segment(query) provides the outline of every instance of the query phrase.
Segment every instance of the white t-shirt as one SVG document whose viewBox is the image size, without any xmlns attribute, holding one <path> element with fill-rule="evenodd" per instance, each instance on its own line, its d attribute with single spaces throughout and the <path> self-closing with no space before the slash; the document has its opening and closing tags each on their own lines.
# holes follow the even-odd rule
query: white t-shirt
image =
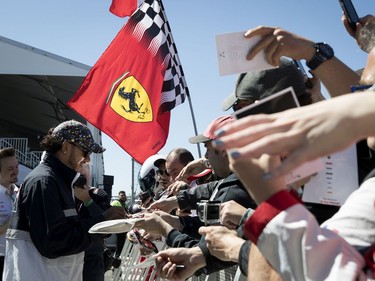
<svg viewBox="0 0 375 281">
<path fill-rule="evenodd" d="M 0 186 L 0 225 L 2 225 L 6 224 L 9 220 L 12 212 L 12 207 L 15 199 L 16 194 L 15 190 L 11 195 L 7 193 L 7 188 L 1 185 Z M 4 256 L 5 254 L 5 240 L 6 230 L 4 233 L 0 235 L 0 256 Z M 13 189 L 14 190 L 16 186 L 14 186 Z"/>
</svg>

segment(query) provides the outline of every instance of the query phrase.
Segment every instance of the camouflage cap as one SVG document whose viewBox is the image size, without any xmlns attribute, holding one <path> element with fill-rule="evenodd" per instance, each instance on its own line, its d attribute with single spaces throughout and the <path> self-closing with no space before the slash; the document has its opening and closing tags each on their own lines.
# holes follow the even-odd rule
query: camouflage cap
<svg viewBox="0 0 375 281">
<path fill-rule="evenodd" d="M 52 130 L 52 135 L 54 136 L 61 139 L 61 140 L 76 144 L 80 148 L 84 151 L 88 153 L 101 153 L 105 151 L 103 147 L 94 141 L 92 134 L 89 128 L 85 125 L 75 120 L 69 120 L 71 121 L 66 121 L 60 124 Z"/>
</svg>

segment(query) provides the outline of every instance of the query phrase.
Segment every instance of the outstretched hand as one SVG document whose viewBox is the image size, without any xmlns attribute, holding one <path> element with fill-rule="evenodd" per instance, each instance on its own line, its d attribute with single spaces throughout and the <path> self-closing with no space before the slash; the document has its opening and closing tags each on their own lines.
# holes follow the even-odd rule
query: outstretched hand
<svg viewBox="0 0 375 281">
<path fill-rule="evenodd" d="M 264 153 L 272 155 L 289 155 L 284 161 L 270 170 L 267 174 L 267 178 L 283 176 L 304 163 L 335 152 L 345 149 L 355 142 L 367 136 L 370 132 L 366 123 L 372 115 L 371 108 L 374 98 L 373 93 L 349 94 L 303 107 L 293 109 L 270 115 L 263 114 L 246 117 L 223 127 L 219 132 L 219 138 L 213 141 L 213 145 L 220 150 L 227 149 L 233 165 L 249 158 L 258 158 Z M 359 120 L 364 120 L 360 124 Z"/>
<path fill-rule="evenodd" d="M 203 254 L 199 247 L 194 247 L 192 248 L 172 248 L 162 251 L 155 255 L 156 267 L 157 276 L 163 278 L 175 281 L 185 280 L 191 276 L 199 269 L 206 265 L 205 259 Z"/>
</svg>

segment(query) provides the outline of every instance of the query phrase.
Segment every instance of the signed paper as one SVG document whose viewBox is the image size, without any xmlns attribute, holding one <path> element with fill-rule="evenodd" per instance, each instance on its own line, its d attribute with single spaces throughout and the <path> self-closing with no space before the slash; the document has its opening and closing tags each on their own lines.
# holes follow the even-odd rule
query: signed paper
<svg viewBox="0 0 375 281">
<path fill-rule="evenodd" d="M 220 75 L 226 75 L 242 73 L 253 71 L 276 68 L 265 61 L 263 50 L 259 53 L 250 61 L 246 59 L 247 53 L 252 47 L 256 43 L 260 40 L 260 36 L 253 37 L 248 39 L 244 37 L 244 31 L 242 32 L 237 32 L 233 33 L 221 34 L 216 36 L 217 55 L 218 57 L 219 71 Z"/>
<path fill-rule="evenodd" d="M 123 219 L 109 220 L 97 223 L 89 229 L 89 233 L 96 234 L 104 234 L 121 233 L 130 231 L 133 227 L 136 222 L 144 220 L 143 218 L 131 218 L 127 219 Z"/>
<path fill-rule="evenodd" d="M 295 169 L 287 175 L 286 176 L 285 181 L 286 179 L 286 184 L 290 184 L 307 177 L 312 175 L 322 170 L 324 167 L 323 163 L 322 158 L 319 158 L 319 159 L 307 162 Z"/>
<path fill-rule="evenodd" d="M 317 203 L 340 206 L 344 203 L 346 199 L 352 192 L 358 188 L 358 178 L 356 146 L 354 145 L 345 150 L 322 158 L 323 159 L 324 169 L 316 175 L 311 178 L 309 182 L 305 185 L 302 199 L 306 202 Z"/>
</svg>

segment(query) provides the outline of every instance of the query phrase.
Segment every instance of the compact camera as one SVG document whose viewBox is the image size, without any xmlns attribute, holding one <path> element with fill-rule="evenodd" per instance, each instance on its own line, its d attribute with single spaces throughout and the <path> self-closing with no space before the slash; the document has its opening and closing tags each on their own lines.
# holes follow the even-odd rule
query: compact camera
<svg viewBox="0 0 375 281">
<path fill-rule="evenodd" d="M 201 200 L 197 205 L 197 212 L 200 220 L 204 223 L 209 225 L 212 224 L 219 224 L 220 222 L 220 208 L 221 202 L 219 201 L 210 201 L 204 200 L 206 201 Z"/>
</svg>

